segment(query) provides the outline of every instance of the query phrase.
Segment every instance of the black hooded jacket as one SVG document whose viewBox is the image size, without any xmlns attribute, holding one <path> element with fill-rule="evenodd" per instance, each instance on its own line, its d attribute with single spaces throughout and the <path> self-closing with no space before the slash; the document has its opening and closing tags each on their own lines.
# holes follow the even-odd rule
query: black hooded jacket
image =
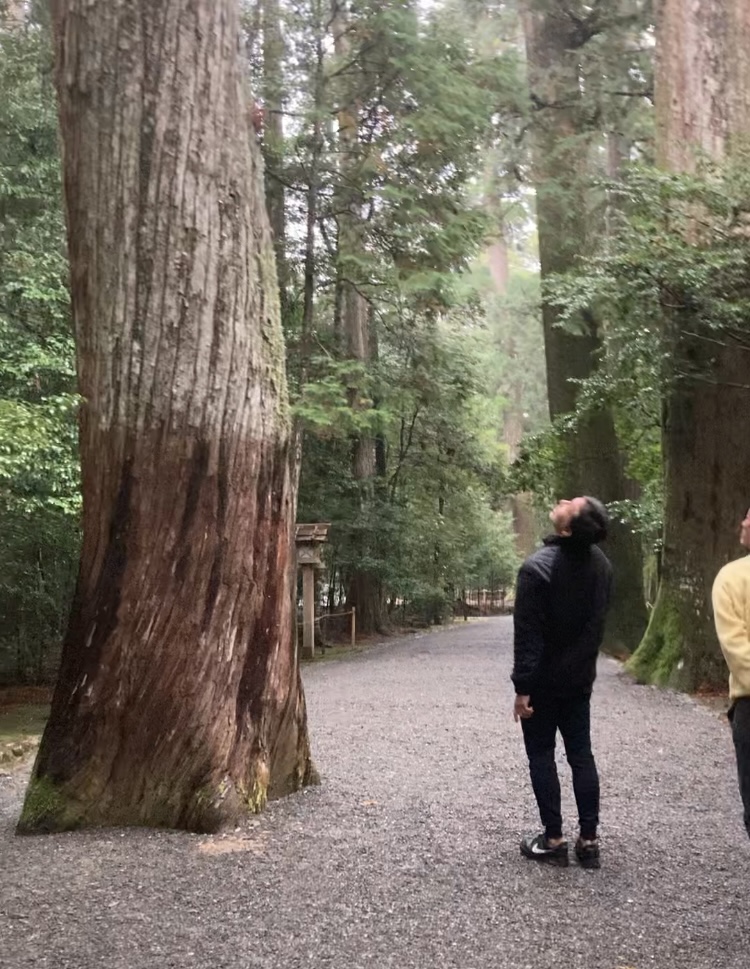
<svg viewBox="0 0 750 969">
<path fill-rule="evenodd" d="M 511 677 L 518 695 L 530 695 L 543 692 L 559 696 L 568 696 L 590 693 L 595 679 L 597 655 L 603 641 L 605 618 L 610 598 L 612 571 L 609 561 L 597 546 L 583 544 L 570 537 L 553 536 L 546 539 L 543 547 L 529 557 L 522 566 L 518 575 L 514 613 L 514 669 Z"/>
</svg>

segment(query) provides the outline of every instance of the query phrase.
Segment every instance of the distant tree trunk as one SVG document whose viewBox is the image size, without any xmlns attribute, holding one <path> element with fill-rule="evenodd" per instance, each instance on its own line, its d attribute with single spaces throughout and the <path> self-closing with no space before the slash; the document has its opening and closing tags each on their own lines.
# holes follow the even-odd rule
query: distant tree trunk
<svg viewBox="0 0 750 969">
<path fill-rule="evenodd" d="M 246 122 L 250 103 L 239 64 L 237 0 L 53 0 L 64 175 L 80 391 L 84 510 L 82 559 L 57 687 L 18 830 L 56 830 L 88 825 L 156 825 L 211 831 L 312 780 L 304 700 L 293 647 L 290 587 L 295 502 L 289 472 L 289 420 L 273 251 L 264 206 L 259 150 Z"/>
<path fill-rule="evenodd" d="M 677 332 L 673 333 L 672 358 L 675 373 L 704 371 L 704 379 L 676 379 L 666 402 L 663 438 L 666 498 L 661 581 L 648 631 L 630 665 L 640 678 L 693 689 L 702 685 L 723 685 L 727 677 L 715 638 L 710 606 L 712 584 L 719 567 L 742 552 L 738 543 L 738 524 L 749 503 L 750 463 L 746 416 L 750 410 L 750 355 L 727 339 L 724 347 Z M 659 164 L 670 171 L 691 172 L 702 156 L 721 161 L 750 136 L 750 7 L 741 0 L 702 0 L 701 4 L 662 0 L 657 32 L 657 71 L 656 82 L 657 150 Z"/>
<path fill-rule="evenodd" d="M 523 14 L 531 92 L 536 114 L 533 132 L 533 151 L 541 273 L 543 277 L 572 270 L 591 244 L 591 218 L 587 215 L 592 131 L 586 127 L 580 103 L 579 50 L 590 35 L 580 21 L 555 4 L 538 4 L 528 1 Z M 611 410 L 604 408 L 589 417 L 567 443 L 566 462 L 557 488 L 561 497 L 592 493 L 607 503 L 630 497 Z M 596 370 L 600 341 L 594 317 L 581 318 L 581 332 L 576 334 L 558 328 L 558 309 L 545 302 L 543 315 L 549 408 L 553 418 L 576 409 L 577 381 L 588 377 Z M 646 625 L 640 540 L 626 526 L 614 521 L 605 549 L 614 566 L 616 578 L 615 593 L 604 644 L 613 652 L 630 652 L 637 647 Z"/>
<path fill-rule="evenodd" d="M 323 23 L 323 11 L 320 2 L 316 2 L 313 9 L 316 15 L 315 32 L 315 63 L 312 75 L 313 91 L 313 121 L 306 196 L 306 225 L 303 276 L 303 305 L 300 347 L 301 351 L 300 382 L 304 383 L 309 358 L 312 352 L 312 338 L 315 316 L 315 295 L 317 286 L 316 233 L 320 187 L 320 166 L 323 149 L 323 131 L 322 120 L 325 76 L 325 27 Z"/>
<path fill-rule="evenodd" d="M 338 278 L 337 283 L 344 356 L 365 367 L 372 362 L 371 312 L 369 304 L 362 291 L 360 263 L 364 255 L 362 213 L 363 202 L 358 182 L 362 160 L 359 142 L 359 107 L 356 86 L 356 70 L 345 74 L 346 83 L 340 85 L 338 117 L 338 143 L 340 160 L 338 202 Z M 352 475 L 360 491 L 361 523 L 354 536 L 360 564 L 371 558 L 372 526 L 370 513 L 375 491 L 376 459 L 375 436 L 361 429 L 352 436 Z M 379 579 L 372 569 L 357 563 L 350 577 L 346 602 L 357 609 L 357 629 L 365 634 L 381 630 L 384 626 L 383 596 Z M 332 29 L 336 56 L 341 60 L 351 57 L 350 24 L 344 4 L 337 0 L 332 0 Z M 355 412 L 363 407 L 363 389 L 354 378 L 349 387 L 349 404 Z"/>
<path fill-rule="evenodd" d="M 263 152 L 266 172 L 265 187 L 266 202 L 274 246 L 283 320 L 288 300 L 288 276 L 286 258 L 286 232 L 285 189 L 281 180 L 284 157 L 284 137 L 283 122 L 284 100 L 283 65 L 284 47 L 279 0 L 261 0 L 261 21 L 263 41 L 263 79 L 264 125 Z"/>
<path fill-rule="evenodd" d="M 507 458 L 509 465 L 517 460 L 525 429 L 523 398 L 523 376 L 516 367 L 516 378 L 511 382 L 509 399 L 503 413 L 502 439 L 507 448 Z M 519 493 L 510 497 L 508 504 L 512 516 L 515 544 L 518 554 L 524 558 L 533 552 L 538 538 L 533 503 L 533 495 L 529 493 Z M 501 230 L 498 236 L 488 249 L 488 262 L 494 290 L 501 297 L 507 296 L 509 277 L 508 244 Z M 515 360 L 517 354 L 515 337 L 511 331 L 503 349 L 509 360 Z"/>
</svg>

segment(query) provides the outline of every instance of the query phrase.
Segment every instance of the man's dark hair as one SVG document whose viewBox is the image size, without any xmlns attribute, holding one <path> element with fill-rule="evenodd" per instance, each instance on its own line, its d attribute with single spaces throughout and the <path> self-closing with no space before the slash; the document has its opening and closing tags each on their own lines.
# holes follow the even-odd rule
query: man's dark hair
<svg viewBox="0 0 750 969">
<path fill-rule="evenodd" d="M 582 510 L 570 523 L 571 536 L 578 542 L 589 545 L 596 544 L 606 539 L 609 523 L 609 515 L 603 503 L 594 497 L 585 496 L 586 504 Z"/>
</svg>

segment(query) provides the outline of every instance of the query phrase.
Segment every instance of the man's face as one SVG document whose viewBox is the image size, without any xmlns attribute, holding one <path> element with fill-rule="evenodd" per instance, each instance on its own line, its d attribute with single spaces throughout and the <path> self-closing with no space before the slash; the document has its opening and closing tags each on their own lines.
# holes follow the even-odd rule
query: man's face
<svg viewBox="0 0 750 969">
<path fill-rule="evenodd" d="M 578 497 L 571 499 L 564 499 L 560 500 L 550 513 L 550 519 L 558 535 L 567 536 L 571 534 L 570 525 L 573 519 L 577 517 L 585 508 L 587 501 L 585 497 Z M 748 520 L 748 541 L 750 544 L 750 520 Z"/>
<path fill-rule="evenodd" d="M 740 542 L 745 548 L 750 550 L 750 509 L 748 509 L 741 523 Z"/>
</svg>

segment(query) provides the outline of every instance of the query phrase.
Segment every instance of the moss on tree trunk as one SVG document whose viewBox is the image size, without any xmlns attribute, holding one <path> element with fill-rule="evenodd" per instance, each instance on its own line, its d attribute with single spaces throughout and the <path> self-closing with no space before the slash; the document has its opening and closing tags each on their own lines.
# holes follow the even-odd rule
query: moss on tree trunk
<svg viewBox="0 0 750 969">
<path fill-rule="evenodd" d="M 664 686 L 680 687 L 684 681 L 683 648 L 679 607 L 670 594 L 669 590 L 665 585 L 659 593 L 645 634 L 638 648 L 626 666 L 639 682 Z"/>
</svg>

